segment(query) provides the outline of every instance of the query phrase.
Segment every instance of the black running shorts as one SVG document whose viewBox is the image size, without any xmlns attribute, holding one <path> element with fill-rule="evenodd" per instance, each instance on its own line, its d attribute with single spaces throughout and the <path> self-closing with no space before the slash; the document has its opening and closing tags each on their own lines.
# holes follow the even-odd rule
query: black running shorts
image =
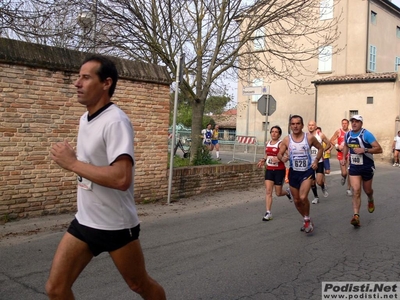
<svg viewBox="0 0 400 300">
<path fill-rule="evenodd" d="M 115 230 L 103 230 L 91 228 L 80 224 L 76 218 L 71 222 L 71 223 L 67 231 L 69 233 L 80 240 L 86 243 L 89 247 L 94 256 L 96 256 L 103 252 L 110 252 L 121 248 L 126 245 L 130 242 L 138 239 L 140 230 L 140 223 L 135 227 L 129 229 Z"/>
</svg>

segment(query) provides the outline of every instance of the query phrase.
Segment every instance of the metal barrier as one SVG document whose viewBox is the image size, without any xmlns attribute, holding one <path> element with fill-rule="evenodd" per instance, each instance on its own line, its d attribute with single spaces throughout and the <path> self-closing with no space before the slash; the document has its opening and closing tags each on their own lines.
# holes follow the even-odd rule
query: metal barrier
<svg viewBox="0 0 400 300">
<path fill-rule="evenodd" d="M 241 145 L 254 145 L 254 153 L 253 162 L 257 161 L 256 160 L 257 150 L 257 140 L 255 136 L 236 136 L 236 139 L 233 148 L 233 156 L 232 161 L 227 162 L 229 163 L 234 162 L 239 160 L 251 162 L 252 161 L 240 158 L 235 157 L 236 150 L 236 146 Z"/>
</svg>

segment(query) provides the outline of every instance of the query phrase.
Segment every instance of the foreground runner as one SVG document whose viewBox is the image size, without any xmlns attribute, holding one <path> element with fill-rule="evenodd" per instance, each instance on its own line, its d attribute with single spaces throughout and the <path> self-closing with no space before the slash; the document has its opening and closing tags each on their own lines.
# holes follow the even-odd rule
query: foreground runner
<svg viewBox="0 0 400 300">
<path fill-rule="evenodd" d="M 280 146 L 280 150 L 277 158 L 283 162 L 290 161 L 289 179 L 290 191 L 297 210 L 302 216 L 304 220 L 301 230 L 309 233 L 313 231 L 314 225 L 310 218 L 310 205 L 308 197 L 312 182 L 315 178 L 315 171 L 318 166 L 318 162 L 321 158 L 323 153 L 323 148 L 320 142 L 313 136 L 302 131 L 304 125 L 303 118 L 298 115 L 293 115 L 290 119 L 291 134 L 284 138 Z M 318 151 L 314 161 L 311 160 L 311 146 L 314 146 Z M 289 153 L 289 157 L 285 156 L 284 155 L 287 150 Z"/>
<path fill-rule="evenodd" d="M 143 299 L 160 300 L 166 299 L 165 291 L 146 271 L 144 258 L 139 239 L 140 225 L 134 199 L 134 132 L 129 117 L 111 101 L 118 79 L 118 74 L 115 64 L 105 56 L 95 55 L 86 59 L 81 66 L 78 78 L 75 82 L 78 102 L 86 107 L 87 111 L 80 119 L 76 152 L 67 141 L 55 144 L 51 149 L 51 157 L 59 166 L 77 174 L 77 212 L 67 231 L 61 240 L 55 254 L 46 286 L 46 291 L 49 299 L 74 299 L 72 287 L 77 278 L 93 258 L 103 252 L 108 252 L 121 275 L 130 289 L 139 294 Z M 91 294 L 89 285 L 85 292 Z M 108 273 L 108 269 L 99 272 Z M 77 298 L 82 299 L 83 295 Z"/>
<path fill-rule="evenodd" d="M 277 196 L 287 196 L 291 201 L 291 197 L 289 191 L 282 192 L 282 187 L 285 175 L 286 169 L 285 165 L 282 161 L 278 160 L 277 155 L 279 151 L 279 146 L 281 142 L 280 138 L 282 133 L 282 129 L 278 126 L 273 126 L 270 131 L 271 139 L 267 144 L 265 150 L 265 155 L 263 159 L 261 159 L 257 165 L 258 167 L 262 167 L 266 164 L 265 176 L 266 198 L 266 212 L 262 220 L 267 221 L 272 220 L 271 205 L 272 207 L 272 193 L 275 185 L 275 192 Z"/>
<path fill-rule="evenodd" d="M 373 213 L 375 209 L 374 202 L 372 184 L 375 167 L 372 153 L 373 154 L 377 154 L 382 153 L 382 149 L 380 145 L 376 140 L 372 133 L 363 128 L 362 129 L 363 119 L 361 115 L 354 115 L 350 120 L 351 122 L 352 130 L 346 133 L 343 151 L 343 156 L 346 157 L 347 153 L 350 152 L 350 157 L 349 178 L 351 186 L 353 189 L 353 196 L 352 200 L 353 204 L 353 210 L 354 214 L 351 220 L 351 224 L 356 227 L 360 226 L 359 214 L 361 203 L 361 183 L 368 198 L 368 209 L 369 213 Z M 344 158 L 341 162 L 342 166 L 346 164 L 346 161 Z"/>
</svg>

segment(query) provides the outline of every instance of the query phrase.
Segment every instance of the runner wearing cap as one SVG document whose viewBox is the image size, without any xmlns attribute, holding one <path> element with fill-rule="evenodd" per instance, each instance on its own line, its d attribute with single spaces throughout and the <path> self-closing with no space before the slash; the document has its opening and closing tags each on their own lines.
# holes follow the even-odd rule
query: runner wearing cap
<svg viewBox="0 0 400 300">
<path fill-rule="evenodd" d="M 353 207 L 353 218 L 351 219 L 351 223 L 355 228 L 360 226 L 359 214 L 361 203 L 361 184 L 368 198 L 368 212 L 373 213 L 375 209 L 373 194 L 372 184 L 375 167 L 373 158 L 373 154 L 377 154 L 382 153 L 382 148 L 372 133 L 362 127 L 363 125 L 363 119 L 361 115 L 355 115 L 350 118 L 352 130 L 346 133 L 344 142 L 343 153 L 343 158 L 341 161 L 341 165 L 346 165 L 346 157 L 348 153 L 350 154 L 349 175 L 350 184 L 353 189 L 353 195 L 352 199 Z"/>
</svg>

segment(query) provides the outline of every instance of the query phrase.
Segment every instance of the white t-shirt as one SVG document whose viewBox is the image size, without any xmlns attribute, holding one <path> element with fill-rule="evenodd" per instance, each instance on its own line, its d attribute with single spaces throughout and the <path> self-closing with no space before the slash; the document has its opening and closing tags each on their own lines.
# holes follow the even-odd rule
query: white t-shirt
<svg viewBox="0 0 400 300">
<path fill-rule="evenodd" d="M 396 142 L 395 144 L 395 148 L 396 150 L 400 150 L 400 138 L 397 134 L 397 136 L 395 136 L 394 141 Z"/>
<path fill-rule="evenodd" d="M 80 120 L 77 145 L 77 154 L 78 160 L 98 166 L 110 166 L 121 154 L 128 154 L 134 162 L 134 151 L 133 147 L 134 139 L 134 133 L 132 125 L 127 115 L 119 108 L 113 104 L 88 121 L 88 111 L 83 115 Z M 76 217 L 80 224 L 93 228 L 105 230 L 117 230 L 135 227 L 139 223 L 134 198 L 134 193 L 133 182 L 127 190 L 123 191 L 102 186 L 78 176 L 77 202 L 78 208 Z M 132 178 L 134 178 L 134 166 L 132 169 Z"/>
</svg>

